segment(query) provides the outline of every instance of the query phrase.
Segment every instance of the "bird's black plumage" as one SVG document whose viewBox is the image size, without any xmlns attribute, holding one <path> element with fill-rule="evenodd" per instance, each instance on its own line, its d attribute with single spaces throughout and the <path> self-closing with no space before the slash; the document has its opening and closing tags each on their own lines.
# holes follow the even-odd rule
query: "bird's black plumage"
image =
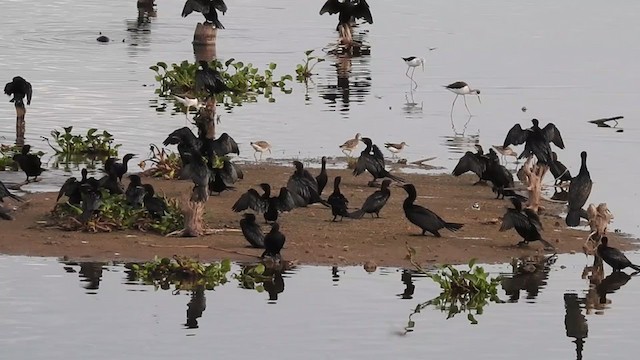
<svg viewBox="0 0 640 360">
<path fill-rule="evenodd" d="M 181 15 L 185 17 L 192 13 L 194 11 L 202 13 L 206 20 L 214 25 L 217 29 L 224 29 L 224 26 L 219 22 L 217 11 L 219 11 L 225 14 L 227 10 L 227 7 L 223 0 L 187 0 L 184 5 Z"/>
<path fill-rule="evenodd" d="M 217 69 L 209 67 L 209 62 L 202 60 L 204 61 L 199 61 L 200 67 L 196 72 L 195 77 L 195 83 L 196 91 L 206 91 L 209 95 L 213 95 L 224 92 L 230 90 L 224 81 L 221 74 Z"/>
<path fill-rule="evenodd" d="M 69 177 L 64 183 L 61 187 L 57 196 L 56 203 L 65 194 L 68 198 L 68 203 L 75 205 L 80 204 L 82 199 L 81 194 L 80 187 L 82 184 L 82 182 L 77 180 L 75 177 Z"/>
<path fill-rule="evenodd" d="M 328 181 L 328 177 L 326 167 L 326 163 L 327 159 L 324 155 L 321 159 L 321 170 L 319 174 L 315 177 L 315 179 L 318 185 L 318 194 L 321 195 Z"/>
<path fill-rule="evenodd" d="M 126 202 L 134 208 L 142 208 L 144 205 L 144 199 L 146 195 L 147 191 L 143 186 L 141 179 L 139 175 L 132 174 L 128 176 L 130 181 L 126 190 L 125 191 Z"/>
<path fill-rule="evenodd" d="M 580 222 L 580 215 L 582 211 L 582 208 L 586 202 L 590 194 L 593 185 L 587 166 L 587 155 L 586 151 L 581 151 L 581 166 L 578 175 L 572 179 L 569 187 L 568 202 L 568 212 L 565 221 L 568 226 L 578 226 Z"/>
<path fill-rule="evenodd" d="M 270 232 L 265 235 L 264 240 L 264 244 L 265 250 L 261 256 L 262 258 L 267 257 L 273 257 L 277 259 L 282 258 L 280 253 L 286 241 L 285 235 L 280 231 L 279 223 L 275 222 L 271 224 L 271 228 Z"/>
<path fill-rule="evenodd" d="M 322 15 L 325 13 L 334 14 L 339 13 L 339 20 L 338 27 L 343 24 L 350 24 L 352 19 L 363 19 L 371 25 L 373 21 L 369 6 L 365 0 L 345 0 L 341 1 L 337 0 L 327 0 L 318 14 Z"/>
<path fill-rule="evenodd" d="M 328 198 L 327 201 L 331 206 L 333 218 L 332 221 L 336 221 L 339 216 L 341 221 L 344 217 L 349 217 L 348 206 L 348 201 L 346 197 L 342 194 L 340 190 L 341 176 L 337 176 L 334 180 L 334 189 L 332 193 Z"/>
<path fill-rule="evenodd" d="M 477 175 L 480 179 L 474 185 L 488 180 L 486 172 L 487 166 L 490 160 L 488 156 L 484 154 L 482 147 L 480 145 L 476 145 L 477 152 L 475 153 L 468 151 L 460 158 L 456 166 L 452 172 L 452 175 L 459 176 L 465 173 L 470 171 Z"/>
<path fill-rule="evenodd" d="M 512 174 L 505 166 L 501 165 L 497 153 L 491 148 L 489 153 L 487 156 L 488 160 L 484 176 L 485 178 L 492 183 L 492 191 L 497 194 L 496 198 L 504 197 L 506 196 L 517 197 L 522 200 L 526 198 L 514 192 L 514 179 Z"/>
<path fill-rule="evenodd" d="M 514 228 L 516 231 L 523 239 L 518 245 L 523 245 L 533 241 L 539 241 L 544 244 L 547 249 L 553 249 L 553 247 L 550 243 L 543 239 L 540 233 L 543 229 L 542 224 L 537 214 L 532 209 L 524 208 L 523 210 L 521 200 L 515 197 L 510 198 L 514 208 L 508 208 L 503 217 L 500 229 L 501 232 Z"/>
<path fill-rule="evenodd" d="M 368 184 L 371 186 L 377 186 L 376 181 L 377 179 L 388 178 L 400 182 L 405 182 L 402 178 L 390 174 L 385 168 L 384 156 L 377 146 L 373 144 L 370 138 L 365 137 L 361 139 L 366 145 L 366 148 L 362 151 L 353 171 L 353 176 L 358 176 L 367 170 L 373 177 L 373 181 Z"/>
<path fill-rule="evenodd" d="M 386 179 L 382 182 L 380 190 L 375 191 L 373 194 L 369 195 L 365 201 L 360 209 L 350 214 L 350 218 L 362 218 L 366 213 L 371 214 L 372 218 L 374 214 L 378 217 L 381 210 L 385 205 L 390 197 L 390 193 L 389 186 L 392 180 Z"/>
<path fill-rule="evenodd" d="M 559 161 L 555 152 L 552 152 L 552 160 L 549 164 L 549 169 L 555 179 L 556 184 L 563 183 L 561 182 L 571 181 L 572 177 L 568 169 L 563 163 Z"/>
<path fill-rule="evenodd" d="M 441 237 L 439 230 L 445 228 L 453 232 L 457 231 L 463 227 L 463 224 L 446 222 L 439 216 L 430 210 L 421 206 L 413 204 L 417 197 L 415 186 L 412 184 L 405 184 L 403 187 L 407 193 L 407 197 L 404 201 L 403 208 L 405 215 L 411 223 L 421 228 L 422 232 L 421 235 L 426 235 L 426 232 L 430 232 L 437 237 Z"/>
<path fill-rule="evenodd" d="M 4 89 L 4 93 L 9 96 L 14 95 L 10 102 L 14 102 L 18 106 L 24 106 L 24 98 L 27 97 L 27 105 L 30 105 L 32 97 L 32 87 L 30 83 L 20 76 L 17 76 L 12 79 L 12 81 L 6 84 Z"/>
<path fill-rule="evenodd" d="M 111 174 L 115 175 L 118 179 L 118 181 L 121 181 L 123 176 L 127 173 L 128 169 L 128 162 L 136 155 L 131 153 L 124 155 L 122 162 L 118 162 L 113 158 L 108 158 L 105 162 L 105 167 L 104 169 L 107 174 Z"/>
<path fill-rule="evenodd" d="M 155 196 L 155 190 L 151 184 L 144 184 L 143 187 L 146 193 L 143 199 L 145 208 L 154 219 L 160 219 L 168 211 L 168 207 L 164 199 Z"/>
<path fill-rule="evenodd" d="M 620 271 L 628 267 L 630 267 L 636 271 L 640 271 L 640 266 L 634 264 L 619 250 L 616 248 L 608 246 L 608 237 L 604 236 L 601 239 L 601 244 L 597 248 L 597 255 L 601 257 L 603 261 L 613 268 L 614 271 Z"/>
<path fill-rule="evenodd" d="M 285 187 L 281 188 L 278 196 L 271 196 L 271 186 L 265 182 L 260 185 L 264 192 L 261 196 L 255 189 L 250 189 L 237 200 L 232 207 L 233 211 L 238 212 L 250 209 L 259 213 L 263 213 L 266 222 L 276 221 L 280 212 L 290 211 L 297 207 L 301 207 L 306 206 L 306 202 L 298 195 L 290 191 Z"/>
<path fill-rule="evenodd" d="M 307 204 L 320 203 L 328 207 L 330 206 L 327 202 L 320 198 L 318 191 L 318 186 L 314 177 L 306 170 L 301 162 L 296 160 L 293 163 L 296 169 L 293 174 L 289 178 L 287 184 L 287 189 L 292 192 L 300 196 Z"/>
<path fill-rule="evenodd" d="M 38 176 L 45 170 L 41 166 L 41 162 L 40 157 L 35 154 L 31 154 L 29 153 L 31 146 L 29 145 L 24 145 L 22 148 L 20 153 L 13 155 L 13 160 L 18 163 L 19 166 L 27 176 L 27 183 L 30 177 L 34 177 L 34 181 L 36 181 Z"/>
<path fill-rule="evenodd" d="M 4 197 L 9 197 L 17 201 L 21 202 L 25 201 L 24 200 L 16 195 L 12 194 L 6 187 L 4 183 L 0 180 L 0 202 L 4 202 Z"/>
<path fill-rule="evenodd" d="M 82 201 L 82 213 L 80 216 L 80 221 L 84 223 L 88 221 L 93 215 L 93 214 L 98 213 L 102 204 L 102 196 L 100 192 L 92 187 L 90 184 L 85 183 L 80 186 L 81 195 Z"/>
<path fill-rule="evenodd" d="M 553 123 L 549 123 L 543 128 L 539 128 L 539 121 L 536 119 L 532 119 L 533 127 L 523 130 L 519 123 L 513 126 L 506 135 L 503 147 L 506 147 L 512 144 L 515 145 L 525 144 L 525 148 L 518 158 L 523 158 L 535 155 L 540 164 L 549 164 L 552 160 L 550 142 L 562 149 L 565 147 L 560 132 Z"/>
<path fill-rule="evenodd" d="M 265 248 L 264 239 L 264 235 L 261 228 L 259 224 L 256 223 L 256 218 L 254 214 L 249 213 L 245 213 L 243 218 L 239 222 L 242 233 L 244 237 L 249 243 L 252 247 L 257 248 Z"/>
</svg>

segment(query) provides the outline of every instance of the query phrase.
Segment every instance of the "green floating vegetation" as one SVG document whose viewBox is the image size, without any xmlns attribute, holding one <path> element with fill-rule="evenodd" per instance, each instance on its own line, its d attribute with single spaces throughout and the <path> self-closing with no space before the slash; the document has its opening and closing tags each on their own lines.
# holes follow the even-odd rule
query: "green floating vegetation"
<svg viewBox="0 0 640 360">
<path fill-rule="evenodd" d="M 312 55 L 314 50 L 306 50 L 305 53 L 306 58 L 304 59 L 302 64 L 298 64 L 296 68 L 296 80 L 300 82 L 306 82 L 313 75 L 312 71 L 317 64 L 326 60 L 323 58 L 317 57 Z"/>
<path fill-rule="evenodd" d="M 442 291 L 437 297 L 417 305 L 413 312 L 409 316 L 409 321 L 404 331 L 408 332 L 413 331 L 415 324 L 412 317 L 426 308 L 433 307 L 447 314 L 447 320 L 458 314 L 466 312 L 468 321 L 472 324 L 478 324 L 475 316 L 483 313 L 485 306 L 491 302 L 500 303 L 504 302 L 498 296 L 498 287 L 501 281 L 501 277 L 491 277 L 482 267 L 475 264 L 475 258 L 468 263 L 468 270 L 459 270 L 450 265 L 441 265 L 436 272 L 427 271 L 414 260 L 415 250 L 407 245 L 409 260 L 419 273 L 424 274 L 440 285 Z"/>
<path fill-rule="evenodd" d="M 127 268 L 132 269 L 133 280 L 139 280 L 158 289 L 169 290 L 173 284 L 176 291 L 181 290 L 193 290 L 201 286 L 208 290 L 212 290 L 216 287 L 228 283 L 229 279 L 227 275 L 231 270 L 231 261 L 227 259 L 209 264 L 202 263 L 197 260 L 187 257 L 174 255 L 173 259 L 156 257 L 153 261 L 140 264 L 133 263 L 127 264 Z M 264 276 L 265 266 L 262 263 L 244 266 L 240 272 L 232 274 L 231 278 L 237 280 L 241 287 L 247 289 L 254 289 L 260 292 L 264 291 L 263 282 L 271 280 L 273 276 Z"/>
<path fill-rule="evenodd" d="M 100 131 L 95 128 L 88 129 L 85 135 L 77 134 L 72 134 L 73 126 L 63 127 L 63 132 L 55 129 L 51 131 L 53 143 L 46 137 L 42 136 L 57 155 L 71 156 L 75 155 L 90 156 L 99 156 L 106 157 L 118 155 L 118 149 L 122 144 L 113 144 L 114 140 L 113 135 L 106 130 Z"/>
<path fill-rule="evenodd" d="M 94 214 L 87 222 L 81 222 L 77 219 L 82 212 L 81 208 L 68 203 L 57 203 L 51 214 L 52 218 L 57 226 L 65 230 L 73 231 L 106 232 L 129 229 L 144 231 L 152 231 L 164 235 L 180 229 L 184 228 L 184 216 L 177 199 L 164 199 L 167 204 L 168 209 L 160 219 L 153 219 L 145 208 L 137 209 L 128 204 L 124 195 L 113 195 L 102 189 L 102 202 L 98 214 Z"/>
<path fill-rule="evenodd" d="M 223 63 L 217 60 L 209 62 L 210 67 L 218 70 L 231 91 L 216 95 L 216 101 L 228 108 L 239 106 L 247 102 L 257 102 L 260 94 L 270 102 L 275 102 L 272 89 L 277 88 L 283 93 L 288 94 L 293 91 L 286 87 L 287 81 L 293 81 L 292 75 L 283 75 L 278 79 L 274 78 L 274 71 L 277 67 L 277 63 L 270 63 L 267 69 L 261 70 L 249 63 L 245 63 L 231 58 Z M 173 63 L 169 66 L 164 62 L 159 62 L 149 68 L 156 73 L 155 80 L 161 85 L 154 91 L 158 96 L 165 97 L 172 95 L 195 97 L 206 97 L 205 93 L 197 93 L 195 87 L 195 76 L 198 65 L 185 60 L 179 64 Z M 157 111 L 164 111 L 160 106 Z"/>
<path fill-rule="evenodd" d="M 4 171 L 8 170 L 17 171 L 18 169 L 18 165 L 13 159 L 13 155 L 21 152 L 20 151 L 21 147 L 16 145 L 10 145 L 0 144 L 0 171 Z"/>
</svg>

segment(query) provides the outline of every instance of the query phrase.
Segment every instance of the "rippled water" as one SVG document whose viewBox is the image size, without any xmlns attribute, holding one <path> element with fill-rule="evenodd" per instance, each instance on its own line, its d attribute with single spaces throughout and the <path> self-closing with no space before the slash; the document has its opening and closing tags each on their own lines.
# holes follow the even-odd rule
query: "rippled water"
<svg viewBox="0 0 640 360">
<path fill-rule="evenodd" d="M 451 2 L 411 0 L 371 4 L 375 23 L 358 28 L 373 50 L 370 56 L 339 60 L 330 55 L 318 68 L 305 100 L 305 87 L 295 83 L 293 95 L 276 94 L 277 103 L 248 104 L 223 115 L 219 132 L 227 131 L 240 142 L 245 160 L 253 156 L 247 142 L 263 138 L 274 144 L 274 157 L 341 155 L 336 146 L 359 131 L 378 141 L 406 141 L 410 146 L 403 154 L 411 160 L 437 155 L 433 163 L 451 169 L 456 159 L 476 141 L 486 146 L 499 143 L 515 121 L 527 126 L 532 117 L 554 122 L 561 130 L 568 148 L 558 154 L 574 174 L 578 171 L 580 150 L 589 150 L 589 166 L 595 183 L 590 202 L 607 202 L 616 217 L 613 227 L 639 235 L 640 226 L 632 210 L 640 198 L 634 182 L 640 174 L 632 156 L 640 147 L 636 87 L 626 85 L 638 82 L 636 35 L 640 30 L 636 17 L 640 4 L 628 0 L 612 4 L 593 0 L 577 2 L 531 1 L 509 3 L 467 0 Z M 27 115 L 27 137 L 38 150 L 48 149 L 38 138 L 56 127 L 73 125 L 80 129 L 96 127 L 109 129 L 124 146 L 123 151 L 146 155 L 148 142 L 160 143 L 168 132 L 185 123 L 181 114 L 158 113 L 149 107 L 155 84 L 149 66 L 158 61 L 176 62 L 193 59 L 192 36 L 199 14 L 180 18 L 182 1 L 161 2 L 151 23 L 137 25 L 137 10 L 133 0 L 40 2 L 3 0 L 0 30 L 2 80 L 19 73 L 34 84 L 34 99 Z M 297 2 L 278 0 L 263 2 L 239 0 L 230 5 L 217 40 L 217 56 L 223 60 L 232 57 L 261 67 L 272 61 L 278 63 L 277 74 L 292 73 L 306 49 L 320 51 L 336 39 L 335 16 L 318 16 L 321 2 Z M 469 105 L 475 116 L 469 119 L 460 101 L 451 120 L 449 112 L 453 95 L 440 86 L 461 79 L 482 90 L 482 105 L 470 96 Z M 426 71 L 414 73 L 419 87 L 413 92 L 400 56 L 426 56 Z M 0 136 L 12 141 L 14 108 L 8 102 L 0 108 Z M 624 114 L 621 133 L 587 124 L 587 120 Z M 61 183 L 56 172 L 48 172 L 42 187 Z M 94 41 L 100 31 L 115 40 L 106 45 Z M 341 69 L 351 69 L 347 87 L 338 77 Z M 438 47 L 429 53 L 427 47 Z"/>
<path fill-rule="evenodd" d="M 445 314 L 429 307 L 411 318 L 416 324 L 413 332 L 402 335 L 410 314 L 417 304 L 436 296 L 440 291 L 431 280 L 419 277 L 410 278 L 399 269 L 384 267 L 369 275 L 360 267 L 337 268 L 303 266 L 290 271 L 265 293 L 242 289 L 233 281 L 212 291 L 175 293 L 130 281 L 123 266 L 100 263 L 64 263 L 50 258 L 0 257 L 0 343 L 4 357 L 14 359 L 99 359 L 128 358 L 143 359 L 205 357 L 304 359 L 379 359 L 432 357 L 458 359 L 472 356 L 479 359 L 547 358 L 556 359 L 576 359 L 576 338 L 580 340 L 584 358 L 610 357 L 615 352 L 615 358 L 631 358 L 637 349 L 634 330 L 639 320 L 636 301 L 640 293 L 640 281 L 632 278 L 618 290 L 607 295 L 607 304 L 600 306 L 596 292 L 589 292 L 589 282 L 581 277 L 584 266 L 591 262 L 580 255 L 562 255 L 550 269 L 548 277 L 520 283 L 519 298 L 503 304 L 488 304 L 477 325 L 470 325 L 463 314 L 445 321 Z M 485 267 L 494 274 L 510 271 L 510 265 L 491 265 Z M 504 300 L 510 299 L 501 288 L 498 295 Z M 638 262 L 640 254 L 634 253 L 629 256 Z M 563 298 L 569 296 L 568 311 Z"/>
</svg>

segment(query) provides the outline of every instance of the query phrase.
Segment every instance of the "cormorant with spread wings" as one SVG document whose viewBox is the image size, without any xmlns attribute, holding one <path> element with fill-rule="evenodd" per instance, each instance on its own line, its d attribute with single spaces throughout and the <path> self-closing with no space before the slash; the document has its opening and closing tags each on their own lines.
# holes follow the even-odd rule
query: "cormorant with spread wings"
<svg viewBox="0 0 640 360">
<path fill-rule="evenodd" d="M 368 5 L 366 0 L 327 0 L 319 12 L 321 16 L 325 13 L 334 14 L 339 13 L 339 22 L 336 30 L 338 30 L 339 26 L 343 24 L 349 24 L 352 19 L 363 19 L 370 24 L 374 22 Z"/>
<path fill-rule="evenodd" d="M 532 155 L 536 156 L 540 164 L 549 164 L 552 160 L 552 153 L 550 143 L 554 144 L 561 149 L 565 148 L 560 132 L 553 123 L 549 123 L 543 128 L 539 128 L 539 121 L 536 119 L 532 119 L 533 127 L 523 130 L 519 124 L 514 125 L 509 131 L 504 141 L 503 148 L 512 144 L 515 145 L 525 144 L 524 150 L 518 158 L 530 157 Z"/>
<path fill-rule="evenodd" d="M 227 11 L 227 7 L 223 0 L 187 0 L 183 8 L 182 13 L 182 17 L 186 17 L 194 11 L 202 13 L 205 18 L 207 22 L 211 23 L 218 29 L 225 29 L 218 19 L 217 11 L 221 11 L 224 15 Z"/>
</svg>

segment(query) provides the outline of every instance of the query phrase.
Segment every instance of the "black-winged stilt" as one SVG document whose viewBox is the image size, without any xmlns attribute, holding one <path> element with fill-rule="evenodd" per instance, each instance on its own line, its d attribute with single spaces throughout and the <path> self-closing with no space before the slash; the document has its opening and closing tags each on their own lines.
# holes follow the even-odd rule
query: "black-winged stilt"
<svg viewBox="0 0 640 360">
<path fill-rule="evenodd" d="M 190 108 L 194 108 L 197 110 L 205 106 L 203 105 L 205 104 L 201 104 L 197 98 L 181 97 L 174 95 L 172 96 L 185 107 L 185 116 L 188 120 L 188 115 Z"/>
<path fill-rule="evenodd" d="M 481 103 L 480 96 L 480 89 L 472 89 L 466 82 L 462 81 L 458 81 L 448 85 L 444 88 L 456 94 L 456 96 L 452 104 L 451 110 L 451 114 L 453 113 L 453 109 L 456 101 L 459 95 L 462 95 L 464 100 L 465 106 L 469 114 L 472 115 L 467 105 L 466 100 L 466 95 L 477 95 L 480 103 Z"/>
</svg>

